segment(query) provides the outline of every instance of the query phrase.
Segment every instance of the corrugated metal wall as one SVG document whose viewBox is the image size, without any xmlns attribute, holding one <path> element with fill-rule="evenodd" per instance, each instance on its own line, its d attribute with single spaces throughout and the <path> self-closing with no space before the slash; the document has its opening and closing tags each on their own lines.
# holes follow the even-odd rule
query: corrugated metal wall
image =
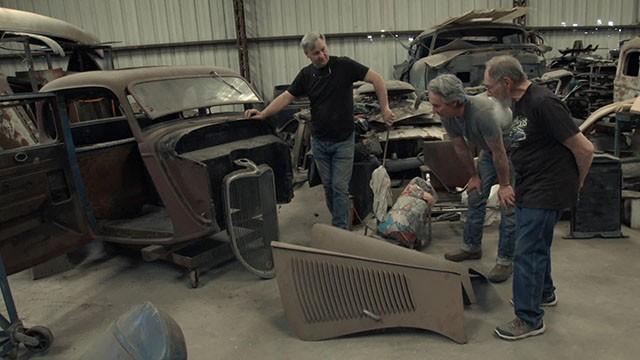
<svg viewBox="0 0 640 360">
<path fill-rule="evenodd" d="M 333 33 L 370 32 L 371 37 L 329 39 L 330 53 L 353 57 L 390 79 L 393 65 L 404 60 L 406 52 L 399 42 L 387 34 L 383 38 L 380 30 L 412 30 L 425 29 L 451 16 L 456 16 L 473 9 L 511 7 L 513 0 L 251 0 L 244 0 L 247 32 L 249 38 L 300 35 L 311 30 Z M 103 41 L 122 41 L 114 46 L 130 46 L 194 41 L 235 39 L 235 32 L 232 0 L 0 0 L 0 6 L 35 12 L 65 20 L 95 34 Z M 557 49 L 570 47 L 575 39 L 582 39 L 585 44 L 599 44 L 601 55 L 618 46 L 619 41 L 639 34 L 637 30 L 616 30 L 605 25 L 611 20 L 616 25 L 637 24 L 639 16 L 638 0 L 529 0 L 530 9 L 528 23 L 532 26 L 560 26 L 563 22 L 569 27 L 565 30 L 545 31 L 545 42 Z M 252 80 L 267 98 L 271 98 L 273 85 L 290 82 L 300 68 L 308 63 L 294 39 L 252 43 L 249 49 Z M 115 67 L 166 64 L 213 64 L 238 70 L 237 48 L 233 44 L 121 51 L 115 55 Z M 0 70 L 9 73 L 24 67 L 21 63 L 0 61 Z M 599 18 L 604 26 L 596 31 L 573 31 L 572 25 L 596 25 Z M 397 39 L 406 44 L 407 36 Z"/>
<path fill-rule="evenodd" d="M 570 26 L 574 23 L 580 25 L 597 25 L 597 19 L 601 19 L 606 25 L 608 21 L 613 21 L 615 25 L 626 24 L 636 24 L 638 17 L 637 0 L 529 0 L 529 10 L 528 17 L 529 25 L 536 26 L 560 26 L 563 21 Z"/>
<path fill-rule="evenodd" d="M 380 30 L 393 30 L 397 31 L 425 29 L 446 19 L 477 8 L 490 8 L 511 7 L 512 0 L 434 0 L 430 1 L 416 0 L 280 0 L 245 0 L 247 31 L 248 37 L 261 37 L 285 35 L 299 35 L 313 30 L 328 33 L 352 33 L 371 32 L 371 38 L 329 39 L 328 46 L 332 54 L 352 57 L 382 74 L 386 78 L 391 78 L 393 66 L 406 58 L 406 51 L 399 43 L 409 44 L 408 37 L 404 37 L 397 40 L 387 34 L 382 34 Z M 284 42 L 254 44 L 250 48 L 250 65 L 253 83 L 269 98 L 274 85 L 290 82 L 301 67 L 309 63 L 298 46 L 298 39 Z"/>
<path fill-rule="evenodd" d="M 583 0 L 529 0 L 528 26 L 566 26 L 567 30 L 544 31 L 543 35 L 546 43 L 554 47 L 553 56 L 560 55 L 556 50 L 572 47 L 574 40 L 582 40 L 585 46 L 589 44 L 599 45 L 598 55 L 606 56 L 609 50 L 617 48 L 620 41 L 639 35 L 640 31 L 631 29 L 618 29 L 615 25 L 633 25 L 638 24 L 639 15 L 638 0 L 612 0 L 608 1 L 602 0 L 595 1 Z M 597 26 L 597 29 L 583 30 L 571 30 L 574 24 L 578 26 Z"/>
</svg>

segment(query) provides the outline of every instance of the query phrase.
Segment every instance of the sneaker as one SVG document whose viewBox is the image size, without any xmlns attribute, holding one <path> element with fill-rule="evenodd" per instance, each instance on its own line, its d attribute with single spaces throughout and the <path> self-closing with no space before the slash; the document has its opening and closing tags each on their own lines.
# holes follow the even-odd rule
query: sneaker
<svg viewBox="0 0 640 360">
<path fill-rule="evenodd" d="M 544 323 L 541 319 L 539 326 L 531 326 L 519 318 L 516 317 L 515 319 L 511 321 L 499 326 L 495 328 L 495 334 L 501 338 L 507 340 L 518 340 L 537 335 L 544 333 L 545 329 Z"/>
<path fill-rule="evenodd" d="M 480 250 L 476 252 L 469 252 L 462 249 L 460 249 L 455 252 L 447 253 L 444 254 L 445 259 L 450 260 L 448 261 L 459 262 L 465 260 L 471 260 L 480 259 L 482 255 L 482 251 Z"/>
<path fill-rule="evenodd" d="M 493 283 L 500 283 L 505 281 L 509 278 L 512 273 L 513 268 L 512 265 L 506 265 L 496 264 L 492 270 L 489 273 L 487 277 L 488 280 Z"/>
<path fill-rule="evenodd" d="M 552 307 L 557 305 L 558 301 L 558 299 L 555 293 L 552 293 L 551 295 L 544 297 L 540 305 L 542 307 Z M 513 307 L 513 299 L 508 300 Z"/>
<path fill-rule="evenodd" d="M 540 305 L 540 306 L 545 307 L 551 307 L 557 305 L 558 299 L 555 293 L 555 291 L 548 296 L 544 297 Z"/>
</svg>

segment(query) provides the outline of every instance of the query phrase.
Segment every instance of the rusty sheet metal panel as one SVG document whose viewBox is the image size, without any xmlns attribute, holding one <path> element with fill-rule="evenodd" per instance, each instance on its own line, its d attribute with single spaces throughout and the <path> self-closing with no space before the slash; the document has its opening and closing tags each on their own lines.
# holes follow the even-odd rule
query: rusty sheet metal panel
<svg viewBox="0 0 640 360">
<path fill-rule="evenodd" d="M 446 132 L 442 127 L 436 126 L 430 126 L 426 127 L 421 127 L 409 128 L 409 127 L 393 129 L 389 131 L 388 137 L 389 141 L 398 141 L 414 139 L 437 140 L 441 140 L 445 138 Z M 376 133 L 377 137 L 380 142 L 386 141 L 386 133 Z"/>
<path fill-rule="evenodd" d="M 19 106 L 8 106 L 5 104 L 0 110 L 0 149 L 11 149 L 23 146 L 33 145 L 39 143 L 39 136 L 31 116 L 27 113 L 26 108 Z M 7 81 L 6 77 L 0 74 L 0 95 L 8 95 L 13 93 Z"/>
<path fill-rule="evenodd" d="M 614 102 L 617 102 L 629 99 L 634 98 L 640 95 L 640 37 L 637 37 L 625 43 L 621 50 L 614 82 Z"/>
<path fill-rule="evenodd" d="M 394 124 L 400 125 L 415 120 L 427 123 L 440 122 L 433 119 L 433 112 L 432 105 L 427 101 L 416 101 L 417 97 L 415 87 L 409 83 L 398 80 L 386 80 L 385 84 L 388 94 L 389 106 L 395 115 Z M 361 106 L 373 108 L 378 107 L 378 102 L 373 85 L 369 83 L 365 83 L 355 90 L 354 103 L 357 106 Z M 384 124 L 384 120 L 380 111 L 369 113 L 367 119 L 370 122 L 376 122 Z"/>
<path fill-rule="evenodd" d="M 465 299 L 475 303 L 475 298 L 469 276 L 469 269 L 458 264 L 449 263 L 422 253 L 398 247 L 382 241 L 328 226 L 318 224 L 313 227 L 310 247 L 272 242 L 279 290 L 288 321 L 296 335 L 305 340 L 319 340 L 376 329 L 396 327 L 411 327 L 434 331 L 446 336 L 459 343 L 466 343 L 463 312 Z"/>
<path fill-rule="evenodd" d="M 510 9 L 493 9 L 471 10 L 460 16 L 450 18 L 438 24 L 433 26 L 433 29 L 439 29 L 449 25 L 454 25 L 471 24 L 475 21 L 509 22 L 516 18 L 527 14 L 528 9 L 525 7 L 514 7 Z"/>
<path fill-rule="evenodd" d="M 442 184 L 445 188 L 452 189 L 456 187 L 464 187 L 468 181 L 472 174 L 467 173 L 465 170 L 469 167 L 462 164 L 462 160 L 457 155 L 454 149 L 452 141 L 425 141 L 423 146 L 424 162 L 436 176 L 436 180 Z"/>
<path fill-rule="evenodd" d="M 45 70 L 34 70 L 32 73 L 34 79 L 39 88 L 40 88 L 45 84 L 51 81 L 65 76 L 68 73 L 60 68 Z M 15 71 L 15 77 L 20 80 L 24 83 L 29 82 L 29 77 L 30 75 L 28 71 Z M 26 91 L 31 91 L 30 86 Z"/>
<path fill-rule="evenodd" d="M 144 166 L 137 149 L 136 142 L 132 140 L 116 146 L 92 149 L 88 147 L 78 151 L 77 156 L 81 174 L 86 188 L 88 198 L 96 218 L 101 219 L 119 219 L 139 215 L 147 197 L 148 185 L 145 180 Z"/>
</svg>

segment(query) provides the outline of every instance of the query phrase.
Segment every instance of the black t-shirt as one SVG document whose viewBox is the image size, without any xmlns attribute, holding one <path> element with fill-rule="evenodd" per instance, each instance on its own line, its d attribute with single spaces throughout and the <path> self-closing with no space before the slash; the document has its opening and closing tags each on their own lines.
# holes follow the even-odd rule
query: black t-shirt
<svg viewBox="0 0 640 360">
<path fill-rule="evenodd" d="M 306 95 L 310 98 L 311 112 L 312 136 L 321 140 L 338 142 L 343 141 L 350 137 L 354 131 L 353 110 L 353 83 L 364 79 L 369 68 L 347 57 L 339 57 L 331 56 L 326 66 L 319 69 L 312 64 L 305 67 L 300 71 L 288 89 L 289 93 L 296 97 Z"/>
<path fill-rule="evenodd" d="M 521 99 L 515 103 L 513 114 L 513 126 L 510 132 L 511 146 L 511 157 L 516 173 L 516 185 L 515 189 L 517 205 L 522 207 L 548 209 L 562 209 L 574 206 L 578 195 L 578 170 L 573 153 L 562 144 L 568 138 L 578 133 L 579 129 L 574 123 L 565 104 L 545 87 L 531 84 Z"/>
</svg>

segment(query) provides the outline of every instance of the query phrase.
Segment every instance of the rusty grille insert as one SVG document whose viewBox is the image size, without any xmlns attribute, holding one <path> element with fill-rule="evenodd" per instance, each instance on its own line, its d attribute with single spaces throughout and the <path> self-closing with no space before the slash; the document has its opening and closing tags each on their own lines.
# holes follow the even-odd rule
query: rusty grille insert
<svg viewBox="0 0 640 360">
<path fill-rule="evenodd" d="M 226 210 L 227 230 L 230 236 L 232 249 L 237 258 L 245 268 L 263 278 L 272 278 L 275 274 L 270 243 L 277 240 L 279 236 L 276 202 L 276 195 L 273 170 L 265 164 L 257 165 L 247 159 L 238 159 L 234 163 L 245 168 L 233 172 L 224 177 L 225 194 L 224 198 Z"/>
<path fill-rule="evenodd" d="M 346 320 L 391 314 L 415 312 L 415 305 L 411 295 L 409 283 L 405 275 L 397 272 L 381 271 L 364 267 L 347 266 L 325 262 L 309 261 L 298 258 L 292 258 L 291 263 L 296 294 L 301 305 L 306 322 L 310 323 L 328 321 Z"/>
</svg>

